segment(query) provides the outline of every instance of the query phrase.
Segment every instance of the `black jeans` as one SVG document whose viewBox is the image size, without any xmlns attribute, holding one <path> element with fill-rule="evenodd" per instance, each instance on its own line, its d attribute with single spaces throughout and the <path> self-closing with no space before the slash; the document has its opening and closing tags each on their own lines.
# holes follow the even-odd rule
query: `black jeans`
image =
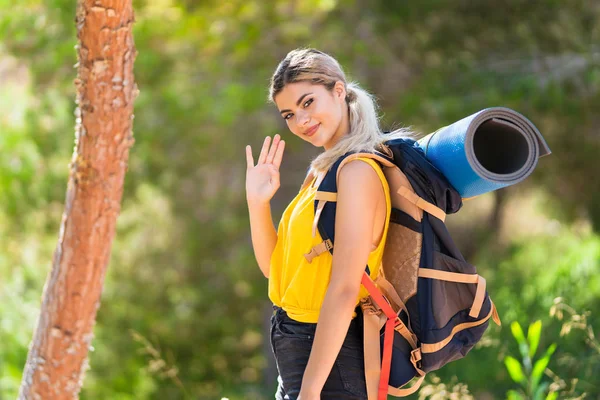
<svg viewBox="0 0 600 400">
<path fill-rule="evenodd" d="M 303 376 L 310 354 L 316 328 L 316 324 L 298 322 L 290 318 L 284 310 L 275 306 L 271 322 L 270 339 L 279 374 L 279 385 L 275 396 L 276 400 L 296 400 L 299 394 Z M 321 399 L 361 400 L 367 398 L 364 365 L 362 315 L 358 306 L 357 310 L 358 316 L 352 320 L 347 334 L 339 353 L 321 393 Z"/>
</svg>

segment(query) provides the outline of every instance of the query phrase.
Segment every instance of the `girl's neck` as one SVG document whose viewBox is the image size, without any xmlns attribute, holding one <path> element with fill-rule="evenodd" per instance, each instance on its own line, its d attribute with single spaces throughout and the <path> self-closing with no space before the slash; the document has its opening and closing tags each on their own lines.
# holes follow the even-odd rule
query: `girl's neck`
<svg viewBox="0 0 600 400">
<path fill-rule="evenodd" d="M 329 150 L 335 146 L 343 137 L 348 135 L 350 131 L 349 116 L 349 107 L 350 106 L 346 105 L 346 113 L 344 113 L 342 120 L 335 133 L 330 140 L 330 141 L 323 146 L 325 151 Z"/>
</svg>

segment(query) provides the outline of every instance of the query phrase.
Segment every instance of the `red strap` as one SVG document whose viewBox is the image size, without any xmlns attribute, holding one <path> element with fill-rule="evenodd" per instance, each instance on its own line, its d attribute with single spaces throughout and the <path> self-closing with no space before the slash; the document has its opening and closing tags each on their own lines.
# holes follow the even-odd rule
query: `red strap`
<svg viewBox="0 0 600 400">
<path fill-rule="evenodd" d="M 362 280 L 361 282 L 367 290 L 375 302 L 384 312 L 387 317 L 395 322 L 397 315 L 389 304 L 383 296 L 381 292 L 379 291 L 370 277 L 365 271 L 363 274 Z"/>
<path fill-rule="evenodd" d="M 386 400 L 387 398 L 389 382 L 389 378 L 391 370 L 391 361 L 393 344 L 394 334 L 394 320 L 388 319 L 386 323 L 385 329 L 384 344 L 379 386 L 378 393 L 378 400 Z"/>
<path fill-rule="evenodd" d="M 391 369 L 391 362 L 394 334 L 394 329 L 397 316 L 391 307 L 377 288 L 367 273 L 364 272 L 361 283 L 363 284 L 368 291 L 375 302 L 384 312 L 388 319 L 385 328 L 383 352 L 381 371 L 378 392 L 378 400 L 386 400 L 387 398 L 389 382 L 389 377 Z"/>
</svg>

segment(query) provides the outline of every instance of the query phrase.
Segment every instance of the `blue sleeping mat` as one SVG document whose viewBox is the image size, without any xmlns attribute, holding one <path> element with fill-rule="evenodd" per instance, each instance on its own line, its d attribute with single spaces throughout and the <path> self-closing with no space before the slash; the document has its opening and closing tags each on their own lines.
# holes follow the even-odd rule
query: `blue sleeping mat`
<svg viewBox="0 0 600 400">
<path fill-rule="evenodd" d="M 472 197 L 521 182 L 533 172 L 540 157 L 552 153 L 537 128 L 524 116 L 510 109 L 502 107 L 494 107 L 482 110 L 450 125 L 444 127 L 418 141 L 419 145 L 425 152 L 427 159 L 442 172 L 464 199 Z"/>
</svg>

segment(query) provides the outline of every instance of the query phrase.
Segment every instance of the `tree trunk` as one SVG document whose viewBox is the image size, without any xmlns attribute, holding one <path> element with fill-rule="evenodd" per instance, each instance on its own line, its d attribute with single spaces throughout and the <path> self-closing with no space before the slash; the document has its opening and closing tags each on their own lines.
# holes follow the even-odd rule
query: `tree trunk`
<svg viewBox="0 0 600 400">
<path fill-rule="evenodd" d="M 19 394 L 19 399 L 73 399 L 78 397 L 88 363 L 87 356 L 93 336 L 93 328 L 100 299 L 121 200 L 130 147 L 134 141 L 132 133 L 133 105 L 137 92 L 133 74 L 133 65 L 136 53 L 132 33 L 134 18 L 131 0 L 78 0 L 76 18 L 78 37 L 78 76 L 75 83 L 77 89 L 76 134 L 75 148 L 70 167 L 65 208 L 51 270 L 45 286 L 39 319 L 29 351 Z"/>
</svg>

